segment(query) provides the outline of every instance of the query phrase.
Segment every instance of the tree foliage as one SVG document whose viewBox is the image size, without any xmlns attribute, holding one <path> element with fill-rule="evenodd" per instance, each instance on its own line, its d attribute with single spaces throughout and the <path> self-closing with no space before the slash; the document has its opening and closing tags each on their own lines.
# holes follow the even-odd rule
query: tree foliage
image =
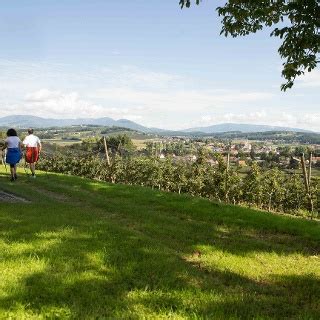
<svg viewBox="0 0 320 320">
<path fill-rule="evenodd" d="M 287 174 L 275 168 L 264 172 L 254 161 L 247 176 L 241 176 L 232 168 L 227 169 L 226 162 L 220 154 L 217 158 L 217 164 L 213 166 L 208 161 L 208 154 L 200 149 L 197 155 L 197 160 L 192 162 L 185 160 L 177 160 L 171 157 L 165 158 L 140 156 L 132 157 L 122 156 L 118 153 L 113 154 L 110 166 L 99 155 L 93 156 L 83 156 L 54 154 L 53 156 L 44 156 L 38 164 L 41 169 L 62 173 L 76 175 L 109 182 L 133 185 L 140 185 L 170 192 L 185 193 L 210 199 L 221 202 L 236 204 L 243 204 L 271 211 L 279 211 L 291 213 L 302 213 L 308 211 L 308 201 L 301 174 Z M 314 179 L 311 192 L 313 198 L 315 211 L 319 213 L 320 201 L 320 179 Z"/>
<path fill-rule="evenodd" d="M 247 35 L 261 30 L 265 27 L 272 27 L 273 29 L 270 35 L 281 38 L 282 43 L 278 50 L 280 55 L 284 60 L 282 74 L 286 81 L 281 87 L 283 91 L 292 87 L 297 76 L 299 76 L 314 69 L 319 62 L 320 40 L 320 0 L 310 0 L 306 1 L 302 0 L 229 0 L 224 5 L 216 9 L 218 13 L 222 18 L 222 27 L 221 34 L 234 37 Z M 180 0 L 181 7 L 190 7 L 192 0 Z M 202 0 L 193 0 L 198 6 Z"/>
</svg>

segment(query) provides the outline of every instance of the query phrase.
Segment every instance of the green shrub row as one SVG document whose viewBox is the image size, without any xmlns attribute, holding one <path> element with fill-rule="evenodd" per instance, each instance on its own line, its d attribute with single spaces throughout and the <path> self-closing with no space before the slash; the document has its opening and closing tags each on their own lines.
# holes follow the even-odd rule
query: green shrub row
<svg viewBox="0 0 320 320">
<path fill-rule="evenodd" d="M 144 156 L 124 158 L 117 155 L 111 158 L 109 166 L 105 160 L 98 156 L 90 156 L 84 157 L 74 156 L 57 155 L 44 157 L 39 163 L 40 169 L 61 173 L 75 175 L 115 183 L 121 183 L 131 185 L 139 185 L 177 193 L 185 193 L 227 203 L 246 205 L 266 210 L 297 214 L 306 214 L 311 207 L 304 186 L 302 176 L 296 173 L 288 174 L 276 168 L 262 172 L 257 164 L 253 162 L 247 175 L 242 176 L 232 169 L 228 169 L 222 158 L 213 167 L 201 154 L 195 162 L 185 161 L 168 158 L 164 160 Z M 311 192 L 314 209 L 313 216 L 320 212 L 320 186 L 319 179 L 313 179 L 311 185 Z"/>
</svg>

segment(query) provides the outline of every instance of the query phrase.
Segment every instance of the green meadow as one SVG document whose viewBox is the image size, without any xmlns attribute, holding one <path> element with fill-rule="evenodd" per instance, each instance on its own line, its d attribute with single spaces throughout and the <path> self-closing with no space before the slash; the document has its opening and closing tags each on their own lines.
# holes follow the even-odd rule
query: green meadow
<svg viewBox="0 0 320 320">
<path fill-rule="evenodd" d="M 262 212 L 235 206 L 225 205 L 194 197 L 156 191 L 146 188 L 121 185 L 114 185 L 66 175 L 40 173 L 36 179 L 28 178 L 20 167 L 19 178 L 15 183 L 9 182 L 3 166 L 0 166 L 0 189 L 23 197 L 30 201 L 26 203 L 10 203 L 0 202 L 0 319 L 285 319 L 320 319 L 320 222 Z"/>
</svg>

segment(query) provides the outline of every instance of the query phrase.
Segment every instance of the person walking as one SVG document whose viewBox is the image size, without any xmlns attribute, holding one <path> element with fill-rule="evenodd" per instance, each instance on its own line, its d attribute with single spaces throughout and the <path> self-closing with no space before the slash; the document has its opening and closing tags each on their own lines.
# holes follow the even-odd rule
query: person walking
<svg viewBox="0 0 320 320">
<path fill-rule="evenodd" d="M 10 169 L 11 177 L 10 181 L 14 181 L 17 180 L 17 176 L 16 167 L 20 160 L 21 160 L 22 152 L 22 145 L 21 141 L 17 135 L 17 133 L 15 129 L 12 128 L 7 131 L 7 138 L 5 139 L 5 143 L 3 148 L 2 149 L 3 152 L 6 148 L 7 149 L 6 158 L 6 163 L 10 164 Z"/>
<path fill-rule="evenodd" d="M 42 147 L 40 139 L 35 135 L 33 134 L 34 130 L 31 128 L 28 129 L 28 134 L 24 140 L 23 141 L 23 145 L 24 145 L 26 149 L 25 156 L 25 161 L 29 164 L 32 175 L 32 177 L 36 178 L 35 171 L 35 165 L 39 159 L 40 152 Z"/>
</svg>

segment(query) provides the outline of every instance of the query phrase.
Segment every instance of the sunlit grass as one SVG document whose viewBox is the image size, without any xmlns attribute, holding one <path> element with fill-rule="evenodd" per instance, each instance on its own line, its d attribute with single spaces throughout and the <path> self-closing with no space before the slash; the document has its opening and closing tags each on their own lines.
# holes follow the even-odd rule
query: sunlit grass
<svg viewBox="0 0 320 320">
<path fill-rule="evenodd" d="M 231 206 L 225 206 L 189 196 L 158 192 L 146 188 L 107 184 L 69 176 L 40 173 L 36 180 L 28 179 L 20 168 L 18 181 L 14 183 L 9 182 L 1 167 L 0 189 L 13 192 L 28 199 L 30 203 L 0 203 L 0 318 L 25 319 L 57 318 L 61 319 L 148 318 L 152 319 L 221 318 L 291 318 L 320 319 L 320 229 L 319 222 L 297 219 Z"/>
</svg>

